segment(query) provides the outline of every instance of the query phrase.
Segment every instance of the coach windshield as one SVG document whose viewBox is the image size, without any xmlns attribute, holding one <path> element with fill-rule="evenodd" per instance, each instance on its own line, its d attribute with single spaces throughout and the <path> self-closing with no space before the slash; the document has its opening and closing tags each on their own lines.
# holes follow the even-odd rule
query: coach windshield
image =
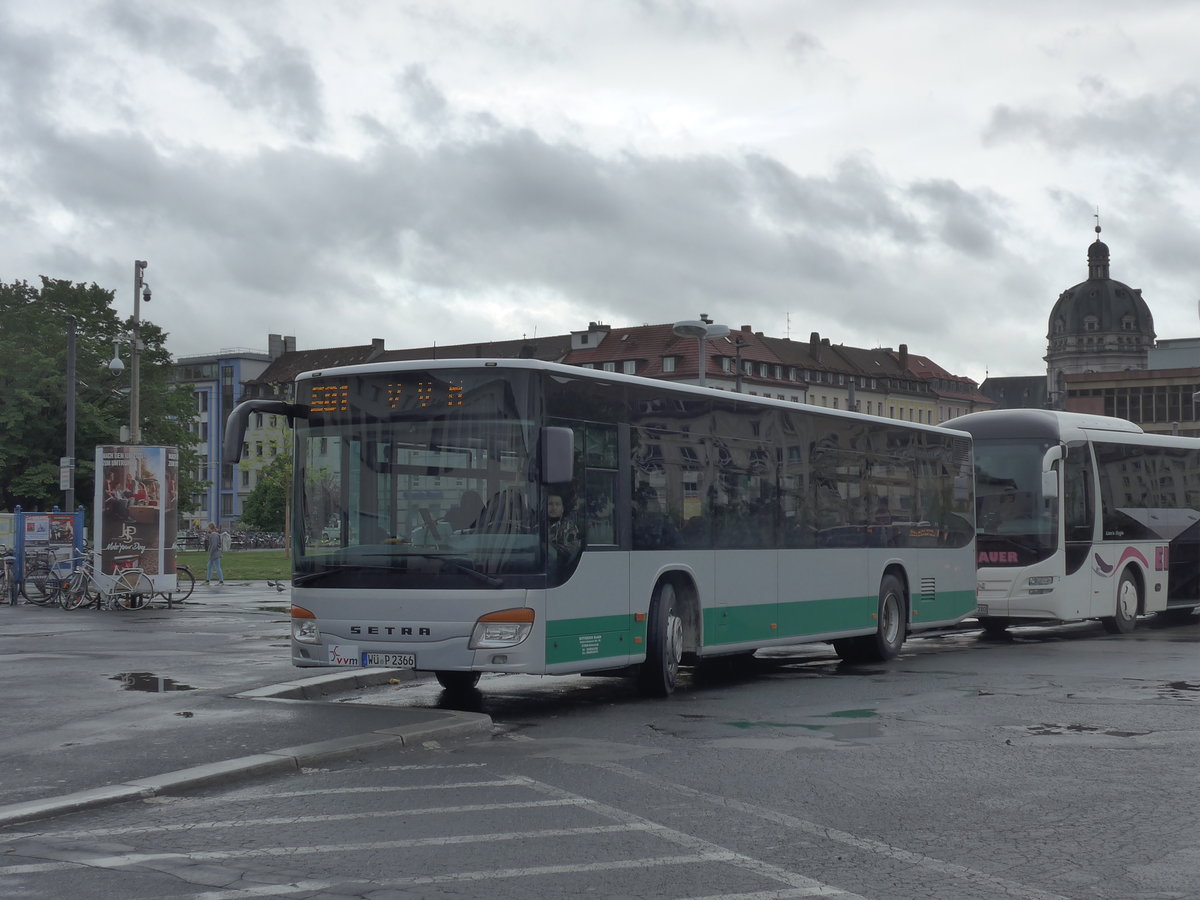
<svg viewBox="0 0 1200 900">
<path fill-rule="evenodd" d="M 1042 494 L 1042 476 L 1043 458 L 1053 442 L 1040 440 L 977 439 L 974 446 L 975 456 L 978 559 L 981 565 L 1022 566 L 1048 558 L 1057 547 L 1058 525 L 1058 500 Z"/>
</svg>

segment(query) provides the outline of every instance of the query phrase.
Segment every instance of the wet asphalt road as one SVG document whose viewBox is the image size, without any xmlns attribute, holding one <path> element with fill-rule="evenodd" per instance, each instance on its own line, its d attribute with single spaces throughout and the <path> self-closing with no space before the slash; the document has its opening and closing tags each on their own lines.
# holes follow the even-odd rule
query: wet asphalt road
<svg viewBox="0 0 1200 900">
<path fill-rule="evenodd" d="M 199 586 L 184 607 L 127 611 L 65 610 L 28 605 L 0 606 L 0 682 L 4 727 L 0 735 L 0 806 L 36 800 L 272 750 L 394 727 L 417 716 L 415 712 L 322 703 L 240 699 L 240 693 L 331 672 L 293 668 L 288 651 L 288 595 L 261 582 Z"/>
<path fill-rule="evenodd" d="M 1133 635 L 1109 636 L 1096 624 L 1017 630 L 1009 641 L 983 641 L 972 631 L 910 641 L 900 659 L 877 666 L 844 666 L 822 645 L 772 653 L 747 668 L 714 666 L 690 671 L 675 697 L 648 701 L 621 679 L 485 677 L 478 692 L 453 698 L 425 679 L 363 689 L 311 706 L 327 716 L 445 709 L 487 713 L 496 727 L 472 740 L 384 750 L 308 770 L 291 779 L 263 778 L 147 803 L 131 803 L 2 830 L 0 870 L 32 898 L 81 893 L 94 897 L 473 897 L 559 900 L 566 896 L 696 898 L 832 896 L 884 900 L 1197 900 L 1200 864 L 1194 838 L 1200 822 L 1200 621 L 1169 625 L 1145 619 Z M 196 713 L 244 736 L 250 732 L 220 703 Z M 149 731 L 168 742 L 204 734 L 165 726 Z M 217 601 L 198 617 L 225 615 Z M 165 704 L 188 692 L 152 695 Z"/>
</svg>

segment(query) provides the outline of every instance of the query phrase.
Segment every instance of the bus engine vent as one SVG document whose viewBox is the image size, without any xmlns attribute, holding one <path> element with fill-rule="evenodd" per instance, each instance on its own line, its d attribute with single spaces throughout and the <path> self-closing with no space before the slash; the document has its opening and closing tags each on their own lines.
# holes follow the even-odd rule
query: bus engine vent
<svg viewBox="0 0 1200 900">
<path fill-rule="evenodd" d="M 953 441 L 953 449 L 954 461 L 960 465 L 965 465 L 969 464 L 971 460 L 970 455 L 971 443 L 968 439 L 956 438 Z"/>
<path fill-rule="evenodd" d="M 920 596 L 922 602 L 930 602 L 936 599 L 936 578 L 927 577 L 921 579 L 920 588 Z"/>
</svg>

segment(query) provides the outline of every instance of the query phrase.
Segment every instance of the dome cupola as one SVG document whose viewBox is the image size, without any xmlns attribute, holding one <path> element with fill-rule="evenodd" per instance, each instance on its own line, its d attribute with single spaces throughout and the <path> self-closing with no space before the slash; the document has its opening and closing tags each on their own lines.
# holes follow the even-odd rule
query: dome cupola
<svg viewBox="0 0 1200 900">
<path fill-rule="evenodd" d="M 1098 223 L 1095 228 L 1096 237 L 1087 250 L 1088 276 L 1086 280 L 1063 291 L 1052 309 L 1048 324 L 1047 374 L 1049 391 L 1053 397 L 1064 390 L 1062 375 L 1088 372 L 1120 371 L 1146 368 L 1149 348 L 1154 344 L 1155 334 L 1152 315 L 1140 291 L 1110 277 L 1110 247 L 1099 238 L 1101 229 Z"/>
</svg>

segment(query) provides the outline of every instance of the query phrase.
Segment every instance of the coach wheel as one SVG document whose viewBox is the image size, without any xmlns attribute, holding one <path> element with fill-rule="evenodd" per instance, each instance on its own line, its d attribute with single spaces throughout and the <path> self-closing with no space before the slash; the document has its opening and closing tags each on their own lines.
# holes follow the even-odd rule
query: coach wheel
<svg viewBox="0 0 1200 900">
<path fill-rule="evenodd" d="M 435 677 L 439 683 L 445 690 L 453 692 L 464 692 L 475 688 L 481 678 L 481 673 L 468 671 L 435 671 Z"/>
<path fill-rule="evenodd" d="M 833 641 L 835 651 L 845 661 L 851 663 L 886 661 L 894 658 L 899 654 L 906 636 L 905 605 L 903 585 L 895 575 L 887 574 L 882 579 L 879 592 L 877 626 L 874 634 L 860 637 L 841 639 Z"/>
<path fill-rule="evenodd" d="M 1117 588 L 1116 595 L 1115 615 L 1103 618 L 1102 623 L 1106 631 L 1111 634 L 1125 634 L 1133 631 L 1136 625 L 1136 619 L 1140 603 L 1140 592 L 1137 580 L 1130 570 L 1126 569 L 1122 574 Z"/>
<path fill-rule="evenodd" d="M 662 697 L 670 695 L 675 690 L 684 644 L 683 624 L 679 599 L 674 584 L 662 581 L 655 590 L 647 620 L 646 659 L 640 670 L 638 680 L 642 692 L 649 696 Z"/>
</svg>

